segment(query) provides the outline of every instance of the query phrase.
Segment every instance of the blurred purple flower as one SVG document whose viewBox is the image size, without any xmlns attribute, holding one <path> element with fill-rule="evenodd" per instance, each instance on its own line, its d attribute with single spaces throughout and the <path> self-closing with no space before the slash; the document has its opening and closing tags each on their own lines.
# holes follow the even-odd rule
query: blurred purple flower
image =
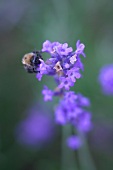
<svg viewBox="0 0 113 170">
<path fill-rule="evenodd" d="M 75 101 L 78 97 L 79 96 L 72 91 L 68 91 L 70 92 L 65 92 L 65 96 L 64 94 L 65 101 L 67 101 L 68 105 L 70 103 L 74 103 Z"/>
<path fill-rule="evenodd" d="M 67 123 L 67 121 L 64 111 L 63 113 L 63 108 L 59 106 L 59 108 L 58 106 L 55 110 L 55 119 L 57 123 L 63 125 Z"/>
<path fill-rule="evenodd" d="M 81 105 L 83 107 L 89 107 L 90 106 L 90 102 L 89 98 L 86 97 L 79 93 L 78 95 L 78 99 L 79 105 Z"/>
<path fill-rule="evenodd" d="M 99 75 L 99 82 L 102 88 L 103 93 L 107 95 L 113 95 L 113 64 L 108 64 L 110 65 L 106 65 L 101 68 Z"/>
<path fill-rule="evenodd" d="M 81 147 L 82 143 L 81 139 L 80 138 L 80 137 L 74 135 L 70 136 L 67 140 L 67 144 L 71 149 L 75 150 Z"/>
<path fill-rule="evenodd" d="M 83 113 L 80 113 L 77 118 L 78 119 L 75 124 L 75 125 L 79 131 L 86 132 L 90 131 L 92 127 L 91 117 L 92 119 L 91 113 L 86 111 L 83 111 Z"/>
<path fill-rule="evenodd" d="M 26 119 L 22 120 L 22 122 L 17 126 L 16 131 L 16 136 L 18 141 L 22 144 L 24 144 L 30 146 L 39 146 L 46 143 L 47 142 L 53 137 L 54 129 L 53 123 L 51 117 L 46 114 L 39 112 L 38 114 L 35 110 L 32 114 L 31 112 Z"/>
<path fill-rule="evenodd" d="M 53 95 L 53 91 L 48 89 L 47 85 L 46 87 L 45 85 L 43 91 L 42 89 L 42 93 L 44 96 L 44 101 L 52 100 Z"/>
<path fill-rule="evenodd" d="M 92 126 L 91 119 L 91 113 L 87 111 L 84 107 L 89 107 L 90 105 L 89 99 L 85 97 L 80 94 L 75 94 L 75 93 L 71 91 L 69 92 L 65 92 L 62 99 L 60 101 L 58 105 L 55 110 L 55 112 L 56 122 L 62 125 L 68 123 L 69 123 L 73 126 L 80 131 L 85 132 L 90 131 Z"/>
</svg>

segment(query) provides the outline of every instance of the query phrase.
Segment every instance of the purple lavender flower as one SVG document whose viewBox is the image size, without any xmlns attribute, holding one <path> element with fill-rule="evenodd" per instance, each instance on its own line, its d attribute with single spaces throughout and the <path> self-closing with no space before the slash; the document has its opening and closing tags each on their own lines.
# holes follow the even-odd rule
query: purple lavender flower
<svg viewBox="0 0 113 170">
<path fill-rule="evenodd" d="M 60 83 L 58 87 L 61 88 L 65 88 L 63 89 L 69 90 L 71 86 L 74 86 L 74 83 L 70 77 L 61 77 L 60 79 Z"/>
<path fill-rule="evenodd" d="M 80 138 L 80 137 L 74 135 L 70 136 L 67 140 L 67 144 L 71 149 L 75 150 L 81 147 L 82 143 L 81 139 Z"/>
<path fill-rule="evenodd" d="M 91 119 L 91 113 L 86 111 L 83 112 L 83 113 L 78 116 L 78 123 L 77 121 L 75 126 L 77 126 L 78 130 L 83 132 L 87 132 L 91 130 L 92 126 Z"/>
<path fill-rule="evenodd" d="M 65 113 L 62 107 L 61 108 L 60 106 L 56 108 L 55 111 L 55 119 L 57 123 L 63 125 L 67 123 L 67 119 L 66 118 Z"/>
<path fill-rule="evenodd" d="M 113 64 L 108 64 L 110 65 L 105 65 L 105 66 L 101 68 L 99 75 L 99 82 L 102 88 L 103 93 L 107 95 L 113 95 Z"/>
<path fill-rule="evenodd" d="M 40 74 L 43 74 L 41 75 L 46 74 L 47 74 L 47 70 L 49 66 L 45 64 L 45 62 L 44 61 L 40 59 L 41 63 L 39 67 Z"/>
<path fill-rule="evenodd" d="M 52 50 L 52 46 L 50 41 L 48 40 L 46 40 L 43 44 L 42 52 L 51 52 Z"/>
<path fill-rule="evenodd" d="M 73 51 L 72 47 L 69 47 L 68 49 L 68 44 L 66 43 L 62 44 L 60 44 L 56 49 L 56 51 L 59 55 L 64 56 L 66 56 Z"/>
<path fill-rule="evenodd" d="M 46 52 L 50 54 L 50 58 L 46 61 L 44 61 L 40 59 L 41 63 L 38 69 L 39 73 L 38 71 L 36 78 L 37 76 L 39 82 L 44 74 L 56 77 L 57 74 L 59 83 L 58 88 L 63 89 L 63 88 L 69 91 L 70 87 L 74 86 L 74 84 L 76 81 L 77 78 L 78 80 L 81 76 L 80 69 L 84 70 L 83 69 L 83 65 L 81 61 L 79 56 L 81 55 L 85 56 L 84 52 L 84 48 L 85 48 L 84 44 L 80 43 L 78 40 L 76 46 L 77 48 L 74 53 L 73 50 L 70 46 L 69 48 L 67 43 L 62 44 L 58 42 L 51 42 L 47 40 L 43 43 L 43 45 L 42 52 Z"/>
<path fill-rule="evenodd" d="M 77 67 L 73 68 L 69 70 L 68 70 L 66 75 L 71 78 L 72 82 L 76 82 L 76 79 L 78 79 L 82 76 L 81 75 L 79 72 L 79 68 L 75 68 Z"/>
<path fill-rule="evenodd" d="M 61 44 L 58 42 L 54 42 L 52 43 L 48 40 L 46 40 L 43 44 L 42 52 L 46 52 L 52 54 L 56 52 L 57 45 L 58 46 Z"/>
<path fill-rule="evenodd" d="M 75 53 L 74 55 L 70 57 L 70 63 L 73 64 L 77 61 L 77 55 Z"/>
<path fill-rule="evenodd" d="M 55 113 L 55 114 L 57 122 L 61 124 L 68 123 L 72 124 L 72 126 L 76 127 L 78 130 L 87 131 L 91 129 L 91 114 L 84 109 L 84 107 L 88 107 L 90 103 L 88 99 L 85 97 L 79 94 L 78 95 L 73 92 L 69 91 L 71 92 L 65 92 L 62 99 L 61 99 L 59 104 L 57 108 L 56 106 Z"/>
<path fill-rule="evenodd" d="M 57 42 L 53 42 L 53 43 L 47 40 L 43 44 L 42 52 L 46 52 L 50 54 L 50 58 L 46 61 L 46 65 L 48 65 L 48 69 L 44 64 L 44 66 L 46 69 L 46 74 L 44 71 L 44 73 L 40 70 L 39 69 L 40 73 L 50 75 L 50 72 L 54 73 L 52 75 L 55 79 L 58 86 L 57 87 L 57 92 L 56 90 L 52 91 L 45 87 L 43 91 L 42 92 L 44 96 L 44 101 L 51 100 L 53 96 L 58 96 L 62 97 L 58 105 L 55 109 L 55 116 L 56 122 L 62 125 L 67 125 L 65 124 L 70 123 L 73 127 L 79 131 L 86 132 L 90 130 L 92 126 L 91 121 L 91 113 L 87 111 L 85 107 L 89 107 L 90 103 L 89 99 L 80 94 L 75 94 L 74 92 L 70 91 L 66 92 L 65 90 L 70 90 L 70 87 L 74 86 L 74 82 L 75 83 L 77 79 L 81 78 L 81 75 L 80 70 L 83 70 L 84 68 L 80 58 L 80 54 L 81 55 L 85 57 L 85 55 L 84 51 L 85 45 L 78 40 L 76 44 L 76 48 L 75 52 L 70 46 L 69 48 L 67 43 L 62 44 Z M 68 146 L 72 148 L 72 149 L 76 149 L 80 147 L 81 145 L 81 140 L 76 136 L 71 136 L 67 141 Z M 54 72 L 53 71 L 52 69 L 54 69 Z"/>
<path fill-rule="evenodd" d="M 53 95 L 53 91 L 48 89 L 47 85 L 46 87 L 45 85 L 43 90 L 42 91 L 43 96 L 44 94 L 44 99 L 45 101 L 52 100 Z"/>
<path fill-rule="evenodd" d="M 36 79 L 37 77 L 38 81 L 41 81 L 42 78 L 42 74 L 40 72 L 36 74 Z"/>
<path fill-rule="evenodd" d="M 43 75 L 46 74 L 47 74 L 47 70 L 49 66 L 45 64 L 45 62 L 44 61 L 40 59 L 41 63 L 38 69 L 39 72 L 36 74 L 36 78 L 40 81 L 41 81 Z"/>
<path fill-rule="evenodd" d="M 78 95 L 77 95 L 72 91 L 68 91 L 70 92 L 65 92 L 64 97 L 65 101 L 67 101 L 67 103 L 74 103 L 75 101 L 78 97 Z"/>
<path fill-rule="evenodd" d="M 90 130 L 92 126 L 91 121 L 91 113 L 86 108 L 90 106 L 90 102 L 89 99 L 80 94 L 77 94 L 72 91 L 69 91 L 72 86 L 76 83 L 77 79 L 81 78 L 81 72 L 80 74 L 81 69 L 83 72 L 84 68 L 84 67 L 81 61 L 80 55 L 84 56 L 85 58 L 84 48 L 85 50 L 85 45 L 78 40 L 76 44 L 76 49 L 74 52 L 71 46 L 69 48 L 67 43 L 62 44 L 58 42 L 51 42 L 47 39 L 43 44 L 43 46 L 41 51 L 44 52 L 49 53 L 50 57 L 45 61 L 41 60 L 40 58 L 41 63 L 38 68 L 38 72 L 36 76 L 39 81 L 40 81 L 43 75 L 53 76 L 55 81 L 56 81 L 57 86 L 54 91 L 50 90 L 46 85 L 42 91 L 42 93 L 44 96 L 44 101 L 52 100 L 53 96 L 57 96 L 61 98 L 58 105 L 55 109 L 55 118 L 56 122 L 62 125 L 65 125 L 69 123 L 70 125 L 78 131 L 86 132 Z M 67 145 L 74 150 L 80 147 L 82 143 L 80 138 L 75 135 L 71 135 L 67 140 Z"/>
<path fill-rule="evenodd" d="M 72 52 L 73 49 L 70 47 L 68 49 L 68 44 L 67 43 L 61 44 L 59 42 L 55 42 L 51 43 L 50 41 L 46 40 L 43 44 L 42 52 L 47 52 L 51 54 L 52 55 L 56 53 L 62 56 L 63 55 L 67 55 L 71 52 Z"/>
<path fill-rule="evenodd" d="M 87 132 L 92 129 L 91 117 L 91 113 L 87 111 L 84 107 L 88 107 L 90 106 L 90 102 L 89 99 L 80 94 L 76 94 L 72 91 L 68 91 L 70 92 L 64 92 L 63 96 L 55 110 L 55 115 L 56 121 L 58 124 L 65 125 L 68 123 L 70 123 L 73 127 L 79 131 L 83 132 Z M 75 149 L 79 148 L 81 145 L 81 140 L 77 137 L 73 136 L 68 139 L 67 138 L 67 143 L 70 148 Z"/>
<path fill-rule="evenodd" d="M 17 141 L 18 139 L 19 143 L 24 144 L 30 146 L 39 146 L 45 144 L 47 142 L 53 137 L 54 127 L 51 119 L 48 115 L 41 112 L 37 113 L 38 112 L 34 110 L 34 112 L 32 109 L 32 113 L 30 110 L 30 113 L 26 119 L 25 119 L 17 126 L 16 131 L 16 133 Z"/>
<path fill-rule="evenodd" d="M 75 52 L 75 53 L 80 55 L 80 54 L 84 56 L 85 57 L 84 51 L 85 45 L 79 42 L 81 41 L 79 39 L 76 44 L 76 48 L 77 48 Z"/>
<path fill-rule="evenodd" d="M 77 59 L 74 65 L 74 67 L 76 67 L 82 70 L 83 72 L 84 70 L 84 66 L 82 62 L 81 61 L 80 57 L 77 56 Z"/>
<path fill-rule="evenodd" d="M 89 107 L 90 105 L 90 100 L 86 97 L 81 94 L 78 94 L 78 101 L 80 106 L 85 107 Z"/>
</svg>

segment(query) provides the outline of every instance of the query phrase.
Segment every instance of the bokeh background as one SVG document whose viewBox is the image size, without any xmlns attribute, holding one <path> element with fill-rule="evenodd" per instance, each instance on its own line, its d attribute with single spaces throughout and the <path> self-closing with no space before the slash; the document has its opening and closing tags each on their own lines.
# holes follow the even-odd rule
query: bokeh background
<svg viewBox="0 0 113 170">
<path fill-rule="evenodd" d="M 73 89 L 74 91 L 79 92 L 91 99 L 91 108 L 93 119 L 92 119 L 94 126 L 92 131 L 87 135 L 87 139 L 90 153 L 97 170 L 113 170 L 113 96 L 106 96 L 102 94 L 101 89 L 98 83 L 98 74 L 101 67 L 106 64 L 113 63 L 113 0 L 83 0 L 48 0 L 44 1 L 40 0 L 0 0 L 0 170 L 56 170 L 61 169 L 61 127 L 55 125 L 53 107 L 56 101 L 52 102 L 44 103 L 42 98 L 41 91 L 45 83 L 51 88 L 55 86 L 52 80 L 44 77 L 42 81 L 38 82 L 34 75 L 26 73 L 22 65 L 21 60 L 24 54 L 32 51 L 36 49 L 39 50 L 42 48 L 42 43 L 46 40 L 64 42 L 68 42 L 71 47 L 75 48 L 75 43 L 79 38 L 86 46 L 85 51 L 87 58 L 82 60 L 84 64 L 85 70 L 83 73 L 83 78 L 78 81 Z M 18 131 L 16 130 L 21 122 L 27 118 L 31 108 L 36 108 L 36 111 L 40 113 L 42 112 L 50 117 L 51 117 L 53 123 L 52 128 L 54 126 L 52 135 L 50 140 L 39 147 L 30 147 L 18 141 Z M 88 165 L 88 157 L 86 160 Z"/>
</svg>

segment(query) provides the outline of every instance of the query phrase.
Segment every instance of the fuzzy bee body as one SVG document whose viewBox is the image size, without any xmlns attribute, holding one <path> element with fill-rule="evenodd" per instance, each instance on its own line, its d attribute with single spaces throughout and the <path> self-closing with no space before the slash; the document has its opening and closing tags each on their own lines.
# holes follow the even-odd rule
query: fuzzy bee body
<svg viewBox="0 0 113 170">
<path fill-rule="evenodd" d="M 43 61 L 43 59 L 40 52 L 39 51 L 35 51 L 30 53 L 25 54 L 23 58 L 22 59 L 22 63 L 24 66 L 25 70 L 29 73 L 38 73 L 38 71 L 39 73 L 38 68 L 41 62 L 40 59 L 42 59 Z"/>
</svg>

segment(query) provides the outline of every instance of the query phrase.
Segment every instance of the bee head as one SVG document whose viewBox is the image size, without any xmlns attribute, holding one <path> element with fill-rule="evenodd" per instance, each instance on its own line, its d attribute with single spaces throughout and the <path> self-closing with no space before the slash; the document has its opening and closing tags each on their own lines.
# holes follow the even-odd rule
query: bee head
<svg viewBox="0 0 113 170">
<path fill-rule="evenodd" d="M 34 56 L 34 53 L 30 52 L 32 53 L 28 53 L 23 56 L 22 60 L 22 64 L 25 65 L 30 65 L 32 57 Z"/>
</svg>

